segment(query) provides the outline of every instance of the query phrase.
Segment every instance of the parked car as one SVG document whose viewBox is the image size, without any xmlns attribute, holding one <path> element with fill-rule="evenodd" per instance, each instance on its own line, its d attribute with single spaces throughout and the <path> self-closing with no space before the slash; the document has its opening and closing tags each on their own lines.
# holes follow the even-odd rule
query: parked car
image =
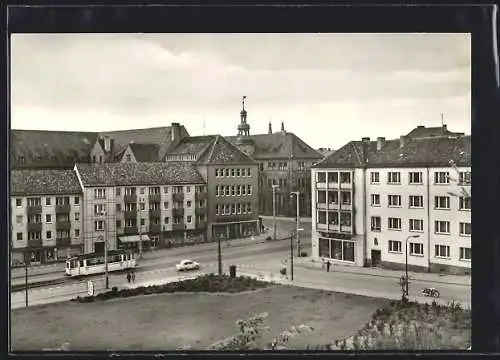
<svg viewBox="0 0 500 360">
<path fill-rule="evenodd" d="M 200 265 L 198 262 L 191 260 L 189 260 L 185 259 L 187 260 L 183 260 L 178 264 L 176 264 L 176 270 L 179 271 L 194 270 L 198 270 L 200 269 Z"/>
</svg>

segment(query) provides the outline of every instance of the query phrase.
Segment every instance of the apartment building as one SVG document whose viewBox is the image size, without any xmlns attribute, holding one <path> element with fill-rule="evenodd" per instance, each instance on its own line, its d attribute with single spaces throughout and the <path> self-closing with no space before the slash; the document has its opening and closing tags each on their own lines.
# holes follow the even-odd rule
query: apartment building
<svg viewBox="0 0 500 360">
<path fill-rule="evenodd" d="M 276 214 L 283 216 L 296 216 L 296 199 L 289 196 L 291 191 L 300 191 L 299 204 L 300 216 L 311 217 L 311 166 L 322 159 L 323 155 L 315 150 L 293 133 L 286 131 L 283 121 L 281 125 L 281 130 L 273 133 L 271 121 L 269 124 L 268 133 L 250 135 L 250 125 L 247 118 L 248 114 L 243 101 L 243 107 L 240 113 L 240 123 L 238 127 L 238 135 L 226 138 L 253 159 L 258 165 L 259 190 L 258 197 L 258 210 L 261 215 L 273 215 L 273 185 L 277 185 L 275 192 L 275 200 Z"/>
<path fill-rule="evenodd" d="M 70 170 L 11 170 L 11 205 L 10 209 L 11 217 L 11 234 L 10 238 L 11 258 L 14 263 L 23 263 L 26 255 L 32 264 L 49 262 L 64 259 L 71 255 L 81 254 L 83 250 L 82 217 L 83 202 L 82 197 L 82 192 L 75 173 Z"/>
<path fill-rule="evenodd" d="M 85 252 L 102 252 L 106 241 L 109 249 L 126 248 L 139 248 L 139 242 L 143 243 L 143 248 L 168 246 L 175 242 L 198 240 L 205 237 L 206 223 L 206 201 L 202 201 L 206 195 L 206 185 L 204 179 L 192 164 L 181 162 L 156 162 L 148 163 L 77 164 L 74 169 L 80 183 L 84 204 L 84 225 L 83 229 Z"/>
<path fill-rule="evenodd" d="M 407 250 L 409 268 L 416 271 L 425 271 L 455 273 L 469 273 L 471 268 L 471 197 L 470 136 L 449 132 L 446 127 L 430 128 L 420 126 L 395 141 L 379 137 L 376 142 L 364 137 L 361 141 L 352 141 L 320 162 L 312 171 L 314 199 L 312 253 L 314 258 L 360 266 L 379 266 L 387 268 L 400 269 L 405 266 Z M 348 226 L 349 208 L 352 228 Z M 350 192 L 348 182 L 349 176 L 352 180 Z M 342 218 L 346 225 L 342 228 Z"/>
<path fill-rule="evenodd" d="M 223 137 L 218 135 L 188 137 L 180 141 L 178 145 L 169 151 L 165 158 L 166 163 L 180 161 L 192 164 L 199 172 L 207 184 L 207 193 L 205 197 L 200 193 L 198 201 L 206 201 L 208 205 L 206 215 L 208 240 L 216 237 L 225 239 L 238 238 L 259 233 L 260 227 L 258 212 L 258 164 Z"/>
</svg>

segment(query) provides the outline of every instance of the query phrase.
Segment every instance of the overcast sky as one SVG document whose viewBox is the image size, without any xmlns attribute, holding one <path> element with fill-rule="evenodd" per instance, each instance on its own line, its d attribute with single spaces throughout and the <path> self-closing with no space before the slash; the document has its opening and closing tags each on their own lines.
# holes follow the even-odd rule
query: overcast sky
<svg viewBox="0 0 500 360">
<path fill-rule="evenodd" d="M 441 112 L 450 130 L 470 133 L 470 36 L 466 34 L 14 34 L 11 41 L 11 126 L 15 129 L 67 130 L 96 131 L 165 126 L 175 121 L 183 124 L 191 135 L 199 135 L 208 134 L 236 135 L 242 96 L 247 95 L 248 120 L 251 134 L 267 133 L 269 120 L 277 132 L 283 120 L 286 130 L 295 133 L 313 147 L 338 148 L 351 140 L 358 140 L 365 136 L 395 138 L 408 132 L 417 125 L 441 126 Z"/>
</svg>

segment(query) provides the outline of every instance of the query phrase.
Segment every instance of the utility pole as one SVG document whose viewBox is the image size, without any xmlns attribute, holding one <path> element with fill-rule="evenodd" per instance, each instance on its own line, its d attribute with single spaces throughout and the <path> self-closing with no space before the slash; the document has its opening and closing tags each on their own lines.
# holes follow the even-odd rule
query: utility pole
<svg viewBox="0 0 500 360">
<path fill-rule="evenodd" d="M 219 276 L 222 276 L 222 262 L 221 245 L 221 238 L 222 237 L 218 236 L 218 272 Z"/>
<path fill-rule="evenodd" d="M 297 191 L 289 193 L 292 194 L 289 196 L 293 197 L 293 195 L 296 195 L 296 227 L 297 247 L 297 253 L 299 257 L 300 255 L 300 249 L 301 251 L 300 245 L 299 230 L 300 224 L 299 215 L 300 207 L 299 202 L 300 192 L 298 191 Z"/>
<path fill-rule="evenodd" d="M 25 258 L 25 298 L 25 304 L 27 308 L 28 306 L 28 294 L 29 290 L 28 281 L 28 261 L 29 257 L 28 255 L 28 251 L 26 251 L 24 252 Z"/>
<path fill-rule="evenodd" d="M 290 269 L 291 279 L 293 282 L 293 256 L 294 258 L 293 249 L 293 234 L 290 238 Z M 296 231 L 297 236 L 298 238 L 298 231 Z"/>
<path fill-rule="evenodd" d="M 272 186 L 273 204 L 273 230 L 274 228 L 273 235 L 273 240 L 276 240 L 277 238 L 276 231 L 277 233 L 276 216 L 276 190 L 278 187 L 278 185 L 274 184 Z"/>
<path fill-rule="evenodd" d="M 143 210 L 139 210 L 139 259 L 142 259 L 142 252 L 143 254 L 142 247 L 142 220 L 141 211 Z"/>
</svg>

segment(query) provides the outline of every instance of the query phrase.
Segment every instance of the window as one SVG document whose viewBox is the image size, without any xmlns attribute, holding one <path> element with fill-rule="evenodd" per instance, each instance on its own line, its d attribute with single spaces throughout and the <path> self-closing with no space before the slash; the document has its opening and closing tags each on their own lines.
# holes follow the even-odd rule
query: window
<svg viewBox="0 0 500 360">
<path fill-rule="evenodd" d="M 422 256 L 424 255 L 423 244 L 421 243 L 410 243 L 410 255 L 418 256 Z"/>
<path fill-rule="evenodd" d="M 245 196 L 246 194 L 246 186 L 243 185 L 242 188 L 242 195 Z"/>
<path fill-rule="evenodd" d="M 40 240 L 41 238 L 41 231 L 37 231 L 33 232 L 28 232 L 28 240 Z"/>
<path fill-rule="evenodd" d="M 41 216 L 40 214 L 36 214 L 34 215 L 29 215 L 28 218 L 28 223 L 41 223 Z"/>
<path fill-rule="evenodd" d="M 169 189 L 166 185 L 163 189 L 165 194 L 168 194 L 169 190 Z"/>
<path fill-rule="evenodd" d="M 187 223 L 191 223 L 192 221 L 192 216 L 187 216 Z"/>
<path fill-rule="evenodd" d="M 471 210 L 471 197 L 460 197 L 460 210 Z"/>
<path fill-rule="evenodd" d="M 347 226 L 347 227 L 351 226 L 351 213 L 349 212 L 341 212 L 340 215 L 340 225 L 343 226 Z"/>
<path fill-rule="evenodd" d="M 409 198 L 409 207 L 412 208 L 423 208 L 423 196 L 419 195 L 410 195 Z"/>
<path fill-rule="evenodd" d="M 351 193 L 349 192 L 341 192 L 341 203 L 345 205 L 350 205 L 351 203 Z"/>
<path fill-rule="evenodd" d="M 236 214 L 236 206 L 237 205 L 233 204 L 231 206 L 231 214 Z"/>
<path fill-rule="evenodd" d="M 459 225 L 460 231 L 461 232 L 459 232 L 461 236 L 471 236 L 471 223 L 467 223 L 461 222 Z"/>
<path fill-rule="evenodd" d="M 192 204 L 192 202 L 190 201 L 188 201 L 186 202 L 187 208 L 190 208 Z"/>
<path fill-rule="evenodd" d="M 435 199 L 435 209 L 450 209 L 450 198 L 447 196 L 436 196 Z"/>
<path fill-rule="evenodd" d="M 41 204 L 41 198 L 28 198 L 27 201 L 28 204 L 27 205 L 31 207 L 34 206 L 40 206 Z"/>
<path fill-rule="evenodd" d="M 149 205 L 149 210 L 160 210 L 160 203 L 156 202 L 150 202 Z"/>
<path fill-rule="evenodd" d="M 136 193 L 136 188 L 134 187 L 128 187 L 126 188 L 125 189 L 125 195 L 135 195 Z"/>
<path fill-rule="evenodd" d="M 238 185 L 236 189 L 236 195 L 239 196 L 241 195 L 241 185 Z"/>
<path fill-rule="evenodd" d="M 378 216 L 372 216 L 371 219 L 371 230 L 374 231 L 381 231 L 381 218 Z"/>
<path fill-rule="evenodd" d="M 74 215 L 75 221 L 79 221 L 80 219 L 80 213 L 78 212 L 77 211 Z"/>
<path fill-rule="evenodd" d="M 186 186 L 186 193 L 190 193 L 191 191 L 191 186 Z"/>
<path fill-rule="evenodd" d="M 235 177 L 235 169 L 233 169 L 235 168 L 231 169 L 231 177 Z"/>
<path fill-rule="evenodd" d="M 134 227 L 138 224 L 137 223 L 136 219 L 126 219 L 125 223 L 125 227 Z"/>
<path fill-rule="evenodd" d="M 449 234 L 450 230 L 450 222 L 448 221 L 435 221 L 435 233 L 438 234 Z"/>
<path fill-rule="evenodd" d="M 98 188 L 100 189 L 94 189 L 94 198 L 97 199 L 105 199 L 106 197 L 106 189 L 102 188 Z"/>
<path fill-rule="evenodd" d="M 48 197 L 46 199 L 46 205 L 49 206 L 51 205 L 51 199 L 52 198 Z"/>
<path fill-rule="evenodd" d="M 16 199 L 16 207 L 21 207 L 22 205 L 22 199 Z"/>
<path fill-rule="evenodd" d="M 388 229 L 391 230 L 401 230 L 401 219 L 399 218 L 388 218 Z"/>
<path fill-rule="evenodd" d="M 22 224 L 23 218 L 23 216 L 21 215 L 17 215 L 16 218 L 16 223 L 18 224 Z"/>
<path fill-rule="evenodd" d="M 241 170 L 241 177 L 245 177 L 246 175 L 246 169 L 244 168 L 239 170 Z"/>
<path fill-rule="evenodd" d="M 459 175 L 459 184 L 462 185 L 471 185 L 471 172 L 469 171 L 465 172 L 460 172 Z"/>
<path fill-rule="evenodd" d="M 121 204 L 116 204 L 116 210 L 117 212 L 121 212 Z"/>
<path fill-rule="evenodd" d="M 78 206 L 80 203 L 80 198 L 78 197 L 74 197 L 74 205 Z"/>
<path fill-rule="evenodd" d="M 145 203 L 140 203 L 140 211 L 144 211 L 145 209 Z"/>
<path fill-rule="evenodd" d="M 118 187 L 116 189 L 116 196 L 120 196 L 121 194 L 121 189 L 122 188 Z"/>
<path fill-rule="evenodd" d="M 326 226 L 326 212 L 324 211 L 318 211 L 318 221 L 317 219 L 318 224 L 325 224 Z"/>
<path fill-rule="evenodd" d="M 164 220 L 164 222 L 165 224 L 169 224 L 169 217 L 165 217 Z"/>
<path fill-rule="evenodd" d="M 413 231 L 422 232 L 423 230 L 423 220 L 419 219 L 409 219 L 409 231 Z"/>
<path fill-rule="evenodd" d="M 69 197 L 56 197 L 56 205 L 69 205 L 70 200 Z"/>
<path fill-rule="evenodd" d="M 388 206 L 391 207 L 401 207 L 401 196 L 399 195 L 388 195 Z"/>
<path fill-rule="evenodd" d="M 79 237 L 80 235 L 80 229 L 75 229 L 75 232 L 74 230 L 75 237 Z"/>
<path fill-rule="evenodd" d="M 462 260 L 471 261 L 471 248 L 461 247 L 460 248 L 460 252 L 459 259 Z"/>
<path fill-rule="evenodd" d="M 217 168 L 214 169 L 216 179 L 218 176 L 219 178 L 219 169 Z"/>
<path fill-rule="evenodd" d="M 317 182 L 321 183 L 325 183 L 326 181 L 326 173 L 324 172 L 318 172 L 317 175 Z"/>
<path fill-rule="evenodd" d="M 240 177 L 241 175 L 241 169 L 237 168 L 239 169 L 236 169 L 236 177 Z"/>
<path fill-rule="evenodd" d="M 351 174 L 348 172 L 341 172 L 340 175 L 340 179 L 341 183 L 346 184 L 350 183 L 351 181 Z"/>
<path fill-rule="evenodd" d="M 230 169 L 225 169 L 225 176 L 228 177 L 230 176 Z"/>
<path fill-rule="evenodd" d="M 235 196 L 236 192 L 235 185 L 232 185 L 231 188 L 231 195 L 234 196 Z"/>
<path fill-rule="evenodd" d="M 100 220 L 94 222 L 95 224 L 95 230 L 97 231 L 104 230 L 104 221 Z"/>
<path fill-rule="evenodd" d="M 252 208 L 250 203 L 248 203 L 247 206 L 247 211 L 250 215 L 252 212 Z"/>
<path fill-rule="evenodd" d="M 46 217 L 46 223 L 51 223 L 52 221 L 51 215 L 49 214 L 47 214 Z"/>
<path fill-rule="evenodd" d="M 145 194 L 145 189 L 146 188 L 142 187 L 140 189 L 140 194 L 143 195 Z"/>
<path fill-rule="evenodd" d="M 221 205 L 217 204 L 215 206 L 215 211 L 216 215 L 220 215 L 220 206 Z"/>
<path fill-rule="evenodd" d="M 17 235 L 16 239 L 19 241 L 23 240 L 23 233 L 21 232 L 17 232 L 16 237 Z"/>
<path fill-rule="evenodd" d="M 247 185 L 247 195 L 252 195 L 252 185 Z"/>
<path fill-rule="evenodd" d="M 402 251 L 402 245 L 401 241 L 399 241 L 389 240 L 388 245 L 389 243 L 389 252 L 397 253 L 401 253 Z"/>
<path fill-rule="evenodd" d="M 249 168 L 247 168 L 247 177 L 250 177 L 251 175 L 251 169 Z"/>
<path fill-rule="evenodd" d="M 225 189 L 225 194 L 226 196 L 230 196 L 231 189 L 230 186 L 226 186 Z"/>
<path fill-rule="evenodd" d="M 328 224 L 331 225 L 338 226 L 339 224 L 339 214 L 338 212 L 334 212 L 328 211 Z"/>
<path fill-rule="evenodd" d="M 378 184 L 380 183 L 379 172 L 371 172 L 371 184 Z"/>
<path fill-rule="evenodd" d="M 328 183 L 338 183 L 338 172 L 329 172 L 328 175 Z"/>
<path fill-rule="evenodd" d="M 435 257 L 448 258 L 450 257 L 450 248 L 449 246 L 441 245 L 435 245 Z"/>
<path fill-rule="evenodd" d="M 449 184 L 449 172 L 435 172 L 434 175 L 434 183 L 437 184 Z"/>
<path fill-rule="evenodd" d="M 50 231 L 46 231 L 46 239 L 51 239 L 52 237 L 52 232 Z"/>
<path fill-rule="evenodd" d="M 131 155 L 130 154 L 126 154 L 126 160 L 127 162 L 131 162 Z"/>
<path fill-rule="evenodd" d="M 116 228 L 121 228 L 121 220 L 116 220 Z"/>
<path fill-rule="evenodd" d="M 98 204 L 94 205 L 94 214 L 97 215 L 104 215 L 106 211 L 106 205 L 104 204 Z"/>
<path fill-rule="evenodd" d="M 165 201 L 167 202 L 164 202 L 164 209 L 168 209 L 169 207 L 169 202 Z"/>
<path fill-rule="evenodd" d="M 409 175 L 409 184 L 421 184 L 423 183 L 422 178 L 422 172 L 410 172 Z"/>
<path fill-rule="evenodd" d="M 378 194 L 372 194 L 371 197 L 371 205 L 374 206 L 380 206 L 380 195 Z"/>
<path fill-rule="evenodd" d="M 400 184 L 401 182 L 400 172 L 389 172 L 388 175 L 388 184 Z"/>
</svg>

